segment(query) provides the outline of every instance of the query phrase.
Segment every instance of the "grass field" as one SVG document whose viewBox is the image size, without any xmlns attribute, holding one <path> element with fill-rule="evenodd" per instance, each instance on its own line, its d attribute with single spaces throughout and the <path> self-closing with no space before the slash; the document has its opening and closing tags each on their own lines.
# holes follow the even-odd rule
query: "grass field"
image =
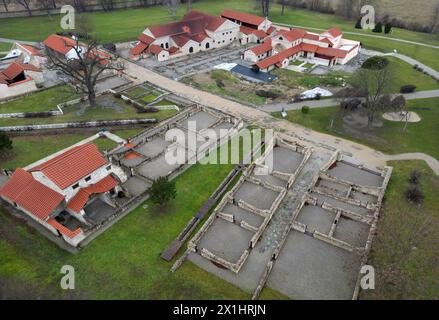
<svg viewBox="0 0 439 320">
<path fill-rule="evenodd" d="M 315 130 L 348 139 L 353 140 L 389 154 L 409 152 L 425 152 L 439 160 L 439 146 L 437 137 L 439 136 L 439 98 L 434 98 L 430 99 L 421 99 L 408 101 L 409 110 L 414 111 L 419 114 L 422 120 L 417 123 L 409 123 L 406 131 L 403 131 L 404 122 L 393 122 L 385 120 L 383 128 L 375 128 L 371 131 L 365 130 L 346 130 L 339 116 L 337 107 L 310 109 L 309 114 L 303 114 L 300 110 L 288 112 L 287 120 L 294 122 Z M 333 128 L 329 128 L 331 119 L 335 119 Z M 275 116 L 280 117 L 279 113 L 274 113 Z"/>
<path fill-rule="evenodd" d="M 370 257 L 368 264 L 375 268 L 376 280 L 375 290 L 362 291 L 359 299 L 439 299 L 439 265 L 437 261 L 437 253 L 439 249 L 439 199 L 436 194 L 439 187 L 439 179 L 423 161 L 406 161 L 394 162 L 388 162 L 394 169 L 385 197 L 384 205 L 381 211 L 377 235 L 374 240 Z M 407 202 L 404 195 L 410 173 L 414 169 L 420 171 L 422 186 L 425 196 L 424 204 L 420 207 Z M 421 232 L 414 232 L 419 224 L 424 226 Z"/>
<path fill-rule="evenodd" d="M 203 204 L 233 167 L 233 165 L 207 165 L 195 164 L 176 179 L 177 197 L 164 209 L 158 209 L 148 200 L 96 239 L 76 255 L 68 254 L 57 247 L 33 230 L 22 225 L 1 209 L 0 214 L 0 251 L 2 255 L 0 262 L 0 281 L 6 285 L 5 291 L 11 296 L 34 298 L 73 298 L 106 299 L 250 299 L 249 294 L 188 262 L 174 273 L 169 272 L 171 264 L 161 259 L 159 255 L 178 234 L 192 216 Z M 76 275 L 76 289 L 73 294 L 60 289 L 59 284 L 61 277 L 60 268 L 67 264 L 74 266 Z M 260 299 L 286 299 L 283 295 L 266 287 Z"/>
<path fill-rule="evenodd" d="M 124 102 L 120 99 L 115 100 L 112 95 L 102 96 L 97 98 L 98 105 L 95 107 L 87 107 L 84 113 L 80 113 L 81 107 L 78 105 L 68 106 L 63 109 L 64 114 L 59 116 L 46 117 L 16 118 L 0 119 L 0 126 L 37 124 L 60 123 L 75 121 L 103 120 L 126 119 L 149 118 L 155 118 L 160 121 L 169 117 L 175 114 L 176 110 L 164 110 L 154 113 L 138 113 L 134 107 Z M 64 87 L 55 88 L 29 95 L 21 99 L 16 100 L 0 105 L 0 109 L 2 113 L 15 112 L 38 112 L 42 111 L 55 110 L 58 103 L 69 101 L 76 97 L 73 93 L 69 86 Z M 104 100 L 113 101 L 122 109 L 116 111 L 115 109 L 102 107 L 99 103 Z"/>
<path fill-rule="evenodd" d="M 91 24 L 94 35 L 104 42 L 113 42 L 128 41 L 136 39 L 146 26 L 173 21 L 166 8 L 161 6 L 149 7 L 151 8 L 121 10 L 112 12 L 101 12 L 86 14 L 88 20 Z M 294 8 L 286 8 L 284 15 L 281 15 L 280 5 L 272 4 L 269 18 L 274 22 L 319 28 L 339 27 L 346 31 L 358 32 L 370 35 L 375 35 L 369 30 L 359 30 L 354 28 L 354 21 L 345 20 L 332 15 L 318 13 Z M 0 33 L 0 37 L 25 40 L 41 41 L 54 31 L 61 31 L 59 27 L 59 17 L 51 19 L 47 17 L 34 17 L 32 18 L 21 18 L 5 19 Z M 396 49 L 401 53 L 406 54 L 420 60 L 433 68 L 439 69 L 439 63 L 437 57 L 438 49 L 417 46 L 412 44 L 406 44 L 398 42 L 372 38 L 359 35 L 349 35 L 348 38 L 359 40 L 367 47 L 385 51 Z M 235 0 L 203 0 L 193 4 L 193 8 L 199 10 L 218 15 L 224 8 L 228 8 L 256 14 L 260 14 L 260 6 L 256 6 L 254 1 L 246 0 L 239 1 Z M 439 39 L 434 35 L 394 28 L 392 33 L 384 36 L 389 39 L 398 38 L 430 44 L 439 45 Z M 185 12 L 185 6 L 182 6 L 177 15 L 179 19 Z M 35 29 L 36 24 L 39 28 Z"/>
<path fill-rule="evenodd" d="M 0 113 L 32 112 L 43 112 L 57 109 L 57 105 L 64 102 L 77 98 L 78 96 L 70 86 L 64 85 L 66 86 L 59 86 L 42 91 L 30 94 L 22 98 L 17 99 L 6 103 L 0 104 Z"/>
<path fill-rule="evenodd" d="M 0 42 L 0 52 L 7 52 L 11 49 L 12 45 L 11 43 L 6 43 Z"/>
</svg>

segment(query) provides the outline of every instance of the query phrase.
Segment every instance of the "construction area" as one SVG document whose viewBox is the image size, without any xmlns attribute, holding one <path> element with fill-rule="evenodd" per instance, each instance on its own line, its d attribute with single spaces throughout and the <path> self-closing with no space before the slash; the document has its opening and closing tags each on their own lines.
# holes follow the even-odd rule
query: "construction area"
<svg viewBox="0 0 439 320">
<path fill-rule="evenodd" d="M 356 299 L 359 291 L 360 267 L 366 263 L 384 194 L 392 171 L 391 167 L 372 169 L 358 163 L 355 159 L 338 152 L 304 147 L 283 134 L 277 133 L 272 142 L 267 144 L 264 155 L 246 169 L 238 182 L 224 197 L 203 226 L 189 242 L 186 253 L 172 266 L 174 272 L 185 259 L 253 294 L 255 300 L 263 289 L 266 285 L 293 299 Z M 267 163 L 272 163 L 272 171 L 267 174 Z"/>
</svg>

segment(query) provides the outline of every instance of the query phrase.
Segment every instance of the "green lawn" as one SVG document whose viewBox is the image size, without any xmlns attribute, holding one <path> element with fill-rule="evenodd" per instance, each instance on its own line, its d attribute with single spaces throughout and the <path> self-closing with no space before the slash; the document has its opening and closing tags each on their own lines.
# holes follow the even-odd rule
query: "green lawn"
<svg viewBox="0 0 439 320">
<path fill-rule="evenodd" d="M 57 109 L 57 105 L 63 102 L 77 98 L 78 96 L 70 86 L 64 85 L 66 86 L 59 86 L 42 91 L 31 94 L 24 97 L 6 103 L 0 104 L 0 113 L 32 112 L 43 112 Z"/>
<path fill-rule="evenodd" d="M 304 87 L 307 88 L 313 88 L 317 86 L 327 86 L 338 87 L 342 86 L 343 82 L 347 82 L 351 79 L 351 74 L 343 72 L 330 72 L 324 75 L 314 75 L 307 73 L 301 73 L 286 69 L 274 69 L 271 73 L 277 76 L 279 78 L 273 83 L 277 82 L 290 88 Z"/>
<path fill-rule="evenodd" d="M 402 130 L 405 123 L 399 122 L 393 122 L 385 120 L 383 128 L 376 128 L 371 131 L 366 130 L 346 131 L 339 116 L 337 107 L 310 109 L 309 114 L 303 114 L 300 110 L 288 112 L 287 120 L 294 122 L 315 130 L 353 140 L 389 154 L 409 152 L 425 152 L 439 160 L 439 146 L 437 137 L 439 136 L 439 98 L 434 98 L 430 99 L 421 99 L 408 101 L 409 109 L 419 114 L 422 120 L 417 123 L 409 123 L 406 131 Z M 335 119 L 333 128 L 329 128 L 331 119 Z M 280 117 L 280 113 L 274 113 L 275 117 Z M 430 110 L 420 109 L 422 108 L 427 108 Z"/>
<path fill-rule="evenodd" d="M 52 244 L 37 232 L 13 220 L 10 215 L 0 209 L 0 250 L 2 257 L 0 264 L 0 279 L 10 290 L 4 290 L 19 297 L 68 298 L 111 299 L 249 299 L 251 295 L 186 261 L 174 274 L 169 271 L 172 264 L 161 259 L 159 255 L 178 234 L 192 216 L 203 204 L 233 167 L 233 165 L 207 165 L 195 164 L 176 179 L 177 196 L 164 211 L 157 208 L 148 200 L 92 242 L 78 254 L 74 255 L 66 253 Z M 61 278 L 60 269 L 65 264 L 74 266 L 76 275 L 76 290 L 72 293 L 61 290 L 58 285 Z M 284 299 L 284 296 L 270 289 L 264 289 L 261 299 Z"/>
<path fill-rule="evenodd" d="M 391 92 L 397 93 L 400 92 L 400 88 L 405 85 L 410 84 L 416 85 L 416 91 L 439 89 L 439 82 L 430 76 L 416 70 L 409 64 L 397 58 L 393 57 L 386 57 L 390 61 L 389 65 L 392 76 L 392 79 L 390 88 Z"/>
<path fill-rule="evenodd" d="M 11 49 L 12 45 L 11 43 L 6 43 L 0 42 L 0 52 L 7 52 Z"/>
<path fill-rule="evenodd" d="M 175 114 L 176 110 L 164 110 L 154 113 L 138 113 L 132 105 L 128 104 L 121 99 L 117 99 L 110 95 L 97 97 L 98 106 L 94 107 L 88 107 L 84 113 L 79 113 L 81 108 L 79 105 L 70 106 L 63 109 L 64 114 L 60 116 L 55 116 L 43 118 L 42 117 L 34 118 L 18 118 L 0 119 L 0 126 L 37 124 L 60 123 L 75 121 L 104 120 L 127 119 L 150 118 L 155 118 L 160 121 L 165 119 Z M 22 110 L 33 110 L 45 104 L 38 103 L 36 106 L 35 99 L 40 99 L 31 97 L 41 94 L 40 93 L 23 98 L 30 98 L 29 100 L 18 100 L 11 102 L 14 106 L 10 107 L 8 102 L 5 106 L 9 110 L 13 110 L 15 105 Z M 110 101 L 116 103 L 122 110 L 116 110 L 112 108 L 106 108 L 98 104 L 105 102 L 103 101 Z M 44 98 L 51 99 L 49 94 L 44 91 Z M 57 94 L 54 99 L 60 99 Z M 70 99 L 65 99 L 64 102 Z"/>
<path fill-rule="evenodd" d="M 109 12 L 86 13 L 87 18 L 91 22 L 94 35 L 104 42 L 116 42 L 134 40 L 143 31 L 146 26 L 173 21 L 166 8 L 162 6 L 149 7 L 151 8 L 132 9 Z M 351 31 L 374 35 L 370 30 L 360 30 L 354 28 L 355 22 L 339 18 L 333 15 L 314 12 L 293 8 L 286 8 L 284 15 L 282 16 L 279 4 L 271 4 L 270 19 L 275 22 L 320 28 L 339 27 L 346 31 Z M 54 31 L 60 31 L 59 22 L 60 16 L 51 20 L 47 17 L 17 18 L 5 19 L 0 33 L 0 37 L 28 40 L 41 41 Z M 421 60 L 421 61 L 434 68 L 439 69 L 439 62 L 437 58 L 438 49 L 423 47 L 386 40 L 354 35 L 350 35 L 346 38 L 359 40 L 367 47 L 380 50 L 388 51 L 396 49 L 400 52 Z M 235 0 L 205 0 L 193 3 L 193 8 L 217 15 L 225 8 L 229 8 L 260 15 L 260 6 L 256 5 L 254 1 L 246 0 L 239 1 Z M 436 45 L 439 45 L 439 40 L 433 35 L 394 28 L 390 35 L 378 34 L 390 39 L 394 37 Z M 185 12 L 185 6 L 181 6 L 177 16 L 181 17 Z M 39 26 L 36 30 L 35 25 Z"/>
<path fill-rule="evenodd" d="M 385 197 L 384 205 L 380 213 L 377 235 L 374 240 L 368 264 L 374 266 L 376 278 L 375 290 L 362 291 L 359 299 L 439 299 L 439 266 L 437 262 L 437 254 L 439 250 L 439 199 L 437 192 L 439 185 L 439 179 L 423 161 L 393 161 L 389 163 L 394 169 Z M 420 170 L 422 186 L 425 196 L 424 204 L 420 207 L 407 202 L 404 195 L 410 173 L 412 169 Z M 422 232 L 414 232 L 419 224 L 425 225 Z"/>
</svg>

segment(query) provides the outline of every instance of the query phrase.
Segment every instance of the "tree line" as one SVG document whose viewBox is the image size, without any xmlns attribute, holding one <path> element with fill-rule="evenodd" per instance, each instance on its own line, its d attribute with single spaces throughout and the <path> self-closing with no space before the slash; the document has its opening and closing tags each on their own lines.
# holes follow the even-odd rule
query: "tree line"
<svg viewBox="0 0 439 320">
<path fill-rule="evenodd" d="M 147 6 L 161 4 L 163 0 L 96 0 L 92 1 L 84 0 L 1 0 L 1 3 L 5 12 L 14 12 L 18 10 L 15 8 L 20 8 L 27 11 L 28 15 L 32 16 L 34 10 L 45 10 L 49 12 L 58 9 L 64 5 L 70 5 L 80 12 L 87 12 L 91 6 L 100 6 L 105 11 L 111 11 L 120 8 L 127 8 L 134 3 L 137 3 L 137 6 Z"/>
<path fill-rule="evenodd" d="M 375 6 L 375 2 L 379 0 L 338 0 L 334 6 L 330 0 L 274 0 L 281 5 L 282 15 L 286 6 L 287 6 L 311 10 L 323 13 L 334 14 L 340 17 L 352 20 L 360 18 L 360 10 L 362 6 L 367 5 Z M 431 19 L 428 21 L 423 23 L 419 22 L 406 22 L 391 16 L 390 14 L 385 12 L 381 14 L 377 13 L 377 20 L 381 20 L 385 23 L 391 23 L 393 26 L 410 30 L 431 33 L 439 33 L 439 0 L 438 3 L 434 6 Z M 258 0 L 263 2 L 269 0 Z"/>
</svg>

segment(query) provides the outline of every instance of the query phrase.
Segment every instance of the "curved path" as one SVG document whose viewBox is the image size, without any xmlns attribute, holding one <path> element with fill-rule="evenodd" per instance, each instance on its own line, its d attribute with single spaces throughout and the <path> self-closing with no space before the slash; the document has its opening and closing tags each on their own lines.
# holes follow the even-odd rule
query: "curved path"
<svg viewBox="0 0 439 320">
<path fill-rule="evenodd" d="M 439 161 L 436 159 L 424 153 L 401 153 L 403 154 L 389 155 L 384 155 L 384 156 L 387 161 L 398 160 L 421 160 L 425 161 L 436 174 L 439 175 Z"/>
<path fill-rule="evenodd" d="M 297 110 L 301 109 L 305 105 L 311 108 L 322 108 L 336 106 L 339 102 L 335 99 L 330 98 L 328 99 L 314 100 L 310 100 L 293 103 L 285 103 L 267 104 L 259 106 L 258 108 L 266 112 L 275 112 L 282 111 L 282 109 L 289 110 Z M 439 89 L 434 90 L 421 91 L 407 94 L 402 94 L 406 100 L 422 99 L 427 98 L 432 98 L 439 97 Z M 398 93 L 394 95 L 399 95 Z"/>
<path fill-rule="evenodd" d="M 311 145 L 324 151 L 341 149 L 344 153 L 353 155 L 362 162 L 377 166 L 382 166 L 393 156 L 388 156 L 369 147 L 358 143 L 311 130 L 299 125 L 285 120 L 277 119 L 265 112 L 221 97 L 204 91 L 199 90 L 177 81 L 165 77 L 141 66 L 133 62 L 125 60 L 125 64 L 126 72 L 135 78 L 136 82 L 141 83 L 148 81 L 178 95 L 207 106 L 227 112 L 236 116 L 240 117 L 248 123 L 258 124 L 262 127 L 275 129 L 291 136 L 305 144 Z M 425 159 L 429 159 L 428 164 L 432 163 L 431 168 L 439 175 L 439 169 L 428 155 L 424 155 Z"/>
</svg>

